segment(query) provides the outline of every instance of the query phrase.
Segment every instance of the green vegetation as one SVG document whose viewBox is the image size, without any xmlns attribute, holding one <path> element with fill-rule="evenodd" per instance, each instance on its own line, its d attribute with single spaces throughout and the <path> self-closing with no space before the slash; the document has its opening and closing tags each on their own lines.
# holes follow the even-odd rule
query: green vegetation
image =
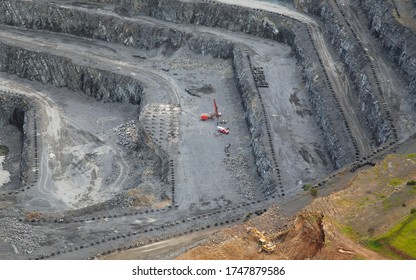
<svg viewBox="0 0 416 280">
<path fill-rule="evenodd" d="M 369 239 L 365 241 L 365 244 L 371 249 L 377 251 L 379 251 L 382 246 L 382 244 L 377 240 L 371 239 Z"/>
<path fill-rule="evenodd" d="M 401 259 L 405 258 L 416 259 L 416 234 L 415 236 L 416 228 L 416 209 L 412 209 L 411 214 L 402 221 L 395 226 L 387 233 L 379 238 L 375 239 L 369 239 L 364 242 L 369 248 L 384 254 L 391 257 Z"/>
<path fill-rule="evenodd" d="M 306 191 L 311 189 L 313 187 L 312 184 L 307 184 L 303 185 L 302 189 L 303 187 L 303 191 L 304 189 Z"/>
<path fill-rule="evenodd" d="M 316 197 L 318 192 L 319 191 L 315 188 L 311 188 L 310 191 L 311 195 L 314 197 Z"/>
<path fill-rule="evenodd" d="M 411 180 L 409 181 L 408 181 L 406 185 L 411 186 L 415 186 L 416 184 L 416 180 Z"/>
<path fill-rule="evenodd" d="M 359 236 L 358 232 L 354 230 L 351 226 L 341 225 L 340 226 L 340 231 L 345 235 L 351 239 L 354 240 L 359 240 Z"/>
<path fill-rule="evenodd" d="M 409 159 L 416 159 L 416 154 L 408 154 L 407 157 Z"/>
<path fill-rule="evenodd" d="M 0 156 L 4 156 L 8 154 L 9 150 L 10 149 L 6 146 L 2 145 L 0 145 Z"/>
<path fill-rule="evenodd" d="M 415 214 L 416 212 L 416 208 L 413 208 L 410 210 L 410 214 Z"/>
<path fill-rule="evenodd" d="M 391 186 L 395 187 L 400 185 L 404 183 L 403 182 L 402 180 L 398 178 L 395 178 L 391 180 L 389 184 Z"/>
</svg>

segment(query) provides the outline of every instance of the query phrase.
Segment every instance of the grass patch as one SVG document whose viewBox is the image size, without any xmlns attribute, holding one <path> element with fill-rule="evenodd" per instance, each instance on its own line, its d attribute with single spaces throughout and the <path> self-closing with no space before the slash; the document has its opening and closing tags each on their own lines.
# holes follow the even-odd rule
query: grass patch
<svg viewBox="0 0 416 280">
<path fill-rule="evenodd" d="M 356 240 L 360 239 L 359 238 L 358 232 L 354 230 L 351 226 L 341 225 L 340 227 L 340 231 L 345 235 L 351 239 Z"/>
<path fill-rule="evenodd" d="M 379 238 L 366 240 L 365 243 L 370 249 L 377 251 L 391 257 L 397 258 L 410 259 L 416 259 L 416 213 L 413 213 L 397 224 L 387 233 Z"/>
<path fill-rule="evenodd" d="M 411 216 L 404 221 L 400 223 L 389 232 L 389 236 L 387 240 L 391 245 L 412 258 L 412 259 L 416 259 L 416 215 L 412 214 Z"/>
<path fill-rule="evenodd" d="M 0 145 L 0 156 L 4 156 L 8 154 L 9 150 L 10 149 L 6 146 L 2 145 Z"/>
<path fill-rule="evenodd" d="M 407 158 L 410 159 L 416 159 L 416 154 L 407 154 Z"/>
<path fill-rule="evenodd" d="M 400 185 L 403 184 L 403 180 L 402 180 L 398 178 L 395 178 L 391 180 L 389 184 L 391 186 L 395 187 Z"/>
<path fill-rule="evenodd" d="M 313 186 L 312 184 L 306 184 L 304 185 L 303 185 L 302 189 L 306 191 L 311 189 Z"/>
<path fill-rule="evenodd" d="M 380 251 L 380 249 L 384 246 L 377 240 L 373 239 L 369 239 L 365 241 L 366 246 L 375 251 Z"/>
</svg>

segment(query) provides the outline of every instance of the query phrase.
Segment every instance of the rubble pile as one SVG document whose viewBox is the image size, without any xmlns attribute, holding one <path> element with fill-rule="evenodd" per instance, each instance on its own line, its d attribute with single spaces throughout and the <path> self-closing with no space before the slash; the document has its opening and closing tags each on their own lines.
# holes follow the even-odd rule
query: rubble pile
<svg viewBox="0 0 416 280">
<path fill-rule="evenodd" d="M 0 238 L 6 243 L 10 244 L 14 248 L 16 253 L 20 254 L 24 253 L 29 254 L 39 247 L 41 243 L 45 241 L 45 237 L 35 233 L 33 226 L 19 222 L 15 219 L 11 218 L 2 218 L 0 221 Z"/>
<path fill-rule="evenodd" d="M 117 143 L 129 149 L 135 149 L 137 148 L 138 136 L 138 128 L 135 121 L 133 120 L 131 121 L 114 128 L 114 131 L 118 138 Z"/>
</svg>

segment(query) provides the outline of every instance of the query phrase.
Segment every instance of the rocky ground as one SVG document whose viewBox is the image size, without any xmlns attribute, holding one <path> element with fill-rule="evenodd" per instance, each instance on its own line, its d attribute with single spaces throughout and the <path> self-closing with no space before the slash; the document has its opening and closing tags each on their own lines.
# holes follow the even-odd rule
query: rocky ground
<svg viewBox="0 0 416 280">
<path fill-rule="evenodd" d="M 0 143 L 10 150 L 3 161 L 0 197 L 1 250 L 0 257 L 13 259 L 38 258 L 73 259 L 113 256 L 114 252 L 132 249 L 136 257 L 173 258 L 220 227 L 239 223 L 228 235 L 216 235 L 217 241 L 226 243 L 235 231 L 243 235 L 246 220 L 257 214 L 262 222 L 273 219 L 269 233 L 284 232 L 288 242 L 301 248 L 313 237 L 314 243 L 301 254 L 279 247 L 287 258 L 319 258 L 319 252 L 324 248 L 325 216 L 309 211 L 299 215 L 297 220 L 286 219 L 312 200 L 303 187 L 319 189 L 320 194 L 342 188 L 347 173 L 374 162 L 415 133 L 415 116 L 412 105 L 411 51 L 402 55 L 409 60 L 398 64 L 396 57 L 386 57 L 378 47 L 372 47 L 377 39 L 360 24 L 374 13 L 356 14 L 356 4 L 342 1 L 295 1 L 298 7 L 312 16 L 299 12 L 287 5 L 249 1 L 155 1 L 151 0 L 67 1 L 4 1 L 0 2 L 0 88 L 6 96 L 22 96 L 32 104 L 24 116 L 23 110 L 2 110 Z M 222 114 L 220 120 L 199 121 L 200 113 L 213 113 L 215 99 Z M 231 131 L 226 135 L 217 131 L 217 121 Z M 221 251 L 216 257 L 232 258 Z M 263 214 L 270 205 L 278 206 Z M 249 248 L 251 239 L 243 238 Z M 237 246 L 230 241 L 230 248 Z"/>
</svg>

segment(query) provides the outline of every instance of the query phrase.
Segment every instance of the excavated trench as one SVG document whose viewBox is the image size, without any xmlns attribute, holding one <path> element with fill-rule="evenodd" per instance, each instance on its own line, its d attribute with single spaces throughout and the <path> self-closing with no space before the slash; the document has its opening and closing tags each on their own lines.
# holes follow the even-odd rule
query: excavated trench
<svg viewBox="0 0 416 280">
<path fill-rule="evenodd" d="M 1 0 L 0 5 L 0 76 L 1 85 L 30 99 L 36 109 L 29 114 L 21 105 L 2 111 L 0 122 L 16 128 L 22 153 L 19 183 L 0 190 L 0 222 L 13 230 L 27 221 L 35 225 L 24 229 L 38 237 L 18 248 L 22 255 L 56 257 L 77 258 L 106 251 L 112 243 L 120 247 L 140 233 L 143 237 L 191 229 L 191 225 L 199 230 L 197 221 L 203 217 L 208 225 L 219 217 L 227 224 L 248 209 L 265 205 L 270 198 L 279 203 L 303 193 L 302 186 L 307 183 L 324 185 L 327 175 L 354 162 L 358 165 L 375 154 L 377 150 L 397 138 L 394 120 L 378 103 L 379 97 L 374 91 L 376 80 L 371 80 L 371 68 L 355 67 L 360 56 L 349 59 L 355 53 L 356 45 L 338 51 L 356 95 L 351 101 L 343 99 L 327 65 L 329 58 L 323 56 L 313 24 L 291 16 L 212 1 L 124 0 L 66 1 L 18 1 Z M 211 111 L 214 98 L 231 128 L 229 136 L 216 132 L 215 121 L 198 122 L 200 112 Z M 327 36 L 335 36 L 340 28 L 328 21 Z M 85 246 L 93 229 L 101 232 L 94 242 Z M 9 204 L 21 206 L 24 212 L 11 214 Z M 350 115 L 348 104 L 353 104 L 360 126 Z M 0 230 L 0 238 L 6 244 L 19 242 L 19 238 L 9 241 Z M 345 46 L 345 37 L 340 36 L 334 46 Z M 100 221 L 113 219 L 117 235 L 113 227 Z M 1 256 L 8 258 L 22 258 L 8 252 Z M 61 241 L 53 237 L 68 230 Z M 30 130 L 25 144 L 25 126 Z M 135 216 L 135 221 L 126 220 L 126 216 Z M 195 215 L 193 221 L 181 218 Z M 19 219 L 15 224 L 8 217 Z M 329 11 L 324 17 L 333 18 Z"/>
</svg>

